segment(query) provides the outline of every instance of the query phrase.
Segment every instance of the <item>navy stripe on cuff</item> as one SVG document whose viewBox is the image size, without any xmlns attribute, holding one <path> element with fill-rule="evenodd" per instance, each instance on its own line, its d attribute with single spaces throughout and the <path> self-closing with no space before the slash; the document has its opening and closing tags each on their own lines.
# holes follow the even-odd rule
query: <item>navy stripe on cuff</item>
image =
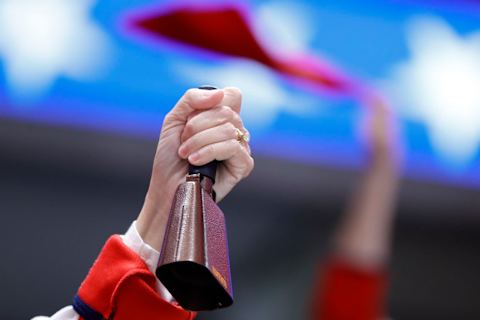
<svg viewBox="0 0 480 320">
<path fill-rule="evenodd" d="M 73 307 L 76 312 L 82 317 L 86 320 L 104 320 L 103 316 L 99 313 L 86 304 L 77 294 L 74 298 L 73 303 Z"/>
</svg>

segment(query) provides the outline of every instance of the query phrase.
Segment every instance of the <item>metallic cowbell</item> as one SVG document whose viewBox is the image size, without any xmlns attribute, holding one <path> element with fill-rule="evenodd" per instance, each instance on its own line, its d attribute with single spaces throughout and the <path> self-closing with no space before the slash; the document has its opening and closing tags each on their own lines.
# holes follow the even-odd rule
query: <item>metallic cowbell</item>
<svg viewBox="0 0 480 320">
<path fill-rule="evenodd" d="M 190 166 L 186 181 L 178 187 L 171 210 L 156 274 L 158 278 L 180 305 L 185 309 L 195 311 L 211 310 L 230 306 L 233 302 L 233 293 L 231 279 L 226 226 L 224 214 L 216 204 L 213 188 L 215 177 L 217 162 L 213 162 L 201 167 Z"/>
</svg>

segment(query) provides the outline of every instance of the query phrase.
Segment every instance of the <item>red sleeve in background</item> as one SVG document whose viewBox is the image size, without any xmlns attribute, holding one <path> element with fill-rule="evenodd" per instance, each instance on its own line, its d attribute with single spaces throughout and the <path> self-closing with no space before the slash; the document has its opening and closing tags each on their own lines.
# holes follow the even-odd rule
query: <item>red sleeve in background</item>
<svg viewBox="0 0 480 320">
<path fill-rule="evenodd" d="M 367 271 L 347 262 L 336 260 L 330 260 L 320 273 L 321 277 L 317 283 L 313 303 L 313 316 L 312 320 L 379 320 L 385 315 L 386 299 L 387 273 L 385 270 L 372 271 Z"/>
<path fill-rule="evenodd" d="M 100 320 L 104 319 L 127 320 L 137 319 L 148 320 L 158 319 L 171 320 L 186 320 L 193 319 L 196 314 L 185 310 L 162 299 L 155 290 L 156 282 L 156 277 L 148 268 L 142 259 L 133 251 L 125 245 L 119 236 L 112 236 L 107 242 L 80 288 L 73 304 L 74 308 L 81 317 L 86 320 Z"/>
</svg>

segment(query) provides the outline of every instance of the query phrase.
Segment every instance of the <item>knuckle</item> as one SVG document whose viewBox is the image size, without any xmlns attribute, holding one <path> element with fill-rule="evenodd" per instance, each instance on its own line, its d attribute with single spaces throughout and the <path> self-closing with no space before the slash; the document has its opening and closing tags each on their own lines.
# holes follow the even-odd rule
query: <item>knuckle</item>
<svg viewBox="0 0 480 320">
<path fill-rule="evenodd" d="M 233 117 L 232 112 L 233 114 L 233 110 L 230 107 L 226 106 L 221 106 L 223 107 L 219 107 L 217 113 L 217 119 L 219 124 L 224 123 L 230 121 Z"/>
<path fill-rule="evenodd" d="M 255 163 L 254 159 L 252 159 L 254 158 L 250 156 L 248 157 L 249 161 L 248 159 L 248 164 L 249 172 L 250 172 L 254 169 Z"/>
<path fill-rule="evenodd" d="M 187 108 L 190 112 L 198 110 L 199 104 L 202 99 L 202 94 L 199 89 L 195 88 L 189 88 L 184 94 L 181 99 L 183 106 Z"/>
<path fill-rule="evenodd" d="M 245 153 L 244 162 L 245 160 L 244 173 L 244 177 L 248 176 L 252 171 L 255 165 L 253 157 L 252 158 L 249 154 Z M 247 150 L 243 150 L 246 152 L 247 152 Z"/>
<path fill-rule="evenodd" d="M 193 88 L 191 88 L 186 91 L 185 92 L 182 98 L 183 102 L 187 105 L 191 105 L 192 99 L 194 95 L 195 92 Z"/>
<path fill-rule="evenodd" d="M 196 89 L 192 88 L 188 88 L 190 89 L 186 90 L 183 96 L 183 97 L 188 99 L 191 98 L 191 97 L 194 93 Z"/>
<path fill-rule="evenodd" d="M 185 125 L 183 132 L 185 137 L 187 138 L 191 137 L 194 132 L 194 126 L 191 122 L 187 122 Z"/>
<path fill-rule="evenodd" d="M 250 175 L 253 170 L 254 165 L 253 164 L 253 160 L 248 160 L 243 176 L 244 178 Z"/>
<path fill-rule="evenodd" d="M 236 154 L 241 151 L 242 147 L 240 143 L 236 139 L 233 139 L 229 140 L 230 147 L 232 148 L 235 153 Z"/>
<path fill-rule="evenodd" d="M 229 122 L 228 122 L 223 125 L 225 128 L 225 129 L 229 136 L 233 136 L 236 137 L 236 129 L 237 129 L 233 123 Z"/>
<path fill-rule="evenodd" d="M 233 119 L 236 113 L 234 112 L 232 108 L 228 106 L 224 106 L 225 111 L 224 111 L 226 116 L 230 119 Z"/>
<path fill-rule="evenodd" d="M 183 149 L 184 147 L 186 153 L 189 154 L 193 152 L 194 150 L 194 144 L 190 140 L 186 142 L 183 146 Z"/>
<path fill-rule="evenodd" d="M 242 95 L 242 93 L 240 89 L 236 87 L 227 87 L 223 89 L 224 91 L 225 92 L 235 98 L 237 98 L 241 99 Z"/>
<path fill-rule="evenodd" d="M 171 122 L 174 118 L 173 112 L 171 111 L 167 113 L 164 119 L 164 124 L 167 123 Z"/>
<path fill-rule="evenodd" d="M 208 155 L 212 156 L 216 156 L 216 152 L 217 150 L 215 146 L 213 145 L 210 145 L 206 146 L 204 150 L 205 150 L 205 154 Z"/>
<path fill-rule="evenodd" d="M 232 109 L 233 114 L 232 118 L 235 122 L 239 123 L 243 128 L 243 121 L 239 114 L 235 112 Z"/>
<path fill-rule="evenodd" d="M 227 106 L 221 106 L 220 108 L 219 106 L 219 111 L 222 116 L 227 117 L 231 117 L 232 113 L 233 112 L 231 108 Z"/>
</svg>

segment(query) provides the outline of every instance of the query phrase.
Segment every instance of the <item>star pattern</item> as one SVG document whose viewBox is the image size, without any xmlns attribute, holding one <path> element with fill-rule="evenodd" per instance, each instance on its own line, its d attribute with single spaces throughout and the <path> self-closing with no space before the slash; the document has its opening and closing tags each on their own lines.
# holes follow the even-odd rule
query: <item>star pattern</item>
<svg viewBox="0 0 480 320">
<path fill-rule="evenodd" d="M 458 34 L 444 21 L 438 18 L 430 17 L 423 17 L 412 20 L 408 29 L 408 44 L 411 54 L 410 60 L 396 66 L 388 89 L 401 104 L 400 112 L 410 118 L 423 122 L 427 126 L 432 146 L 445 160 L 457 164 L 468 164 L 476 154 L 480 140 L 480 31 L 464 36 Z"/>
<path fill-rule="evenodd" d="M 109 58 L 110 46 L 107 36 L 93 20 L 90 16 L 90 12 L 94 4 L 93 0 L 77 0 L 73 1 L 57 0 L 1 0 L 0 5 L 0 59 L 3 60 L 7 83 L 10 92 L 13 97 L 24 99 L 37 98 L 47 91 L 57 78 L 62 76 L 77 80 L 87 80 L 99 75 Z"/>
</svg>

